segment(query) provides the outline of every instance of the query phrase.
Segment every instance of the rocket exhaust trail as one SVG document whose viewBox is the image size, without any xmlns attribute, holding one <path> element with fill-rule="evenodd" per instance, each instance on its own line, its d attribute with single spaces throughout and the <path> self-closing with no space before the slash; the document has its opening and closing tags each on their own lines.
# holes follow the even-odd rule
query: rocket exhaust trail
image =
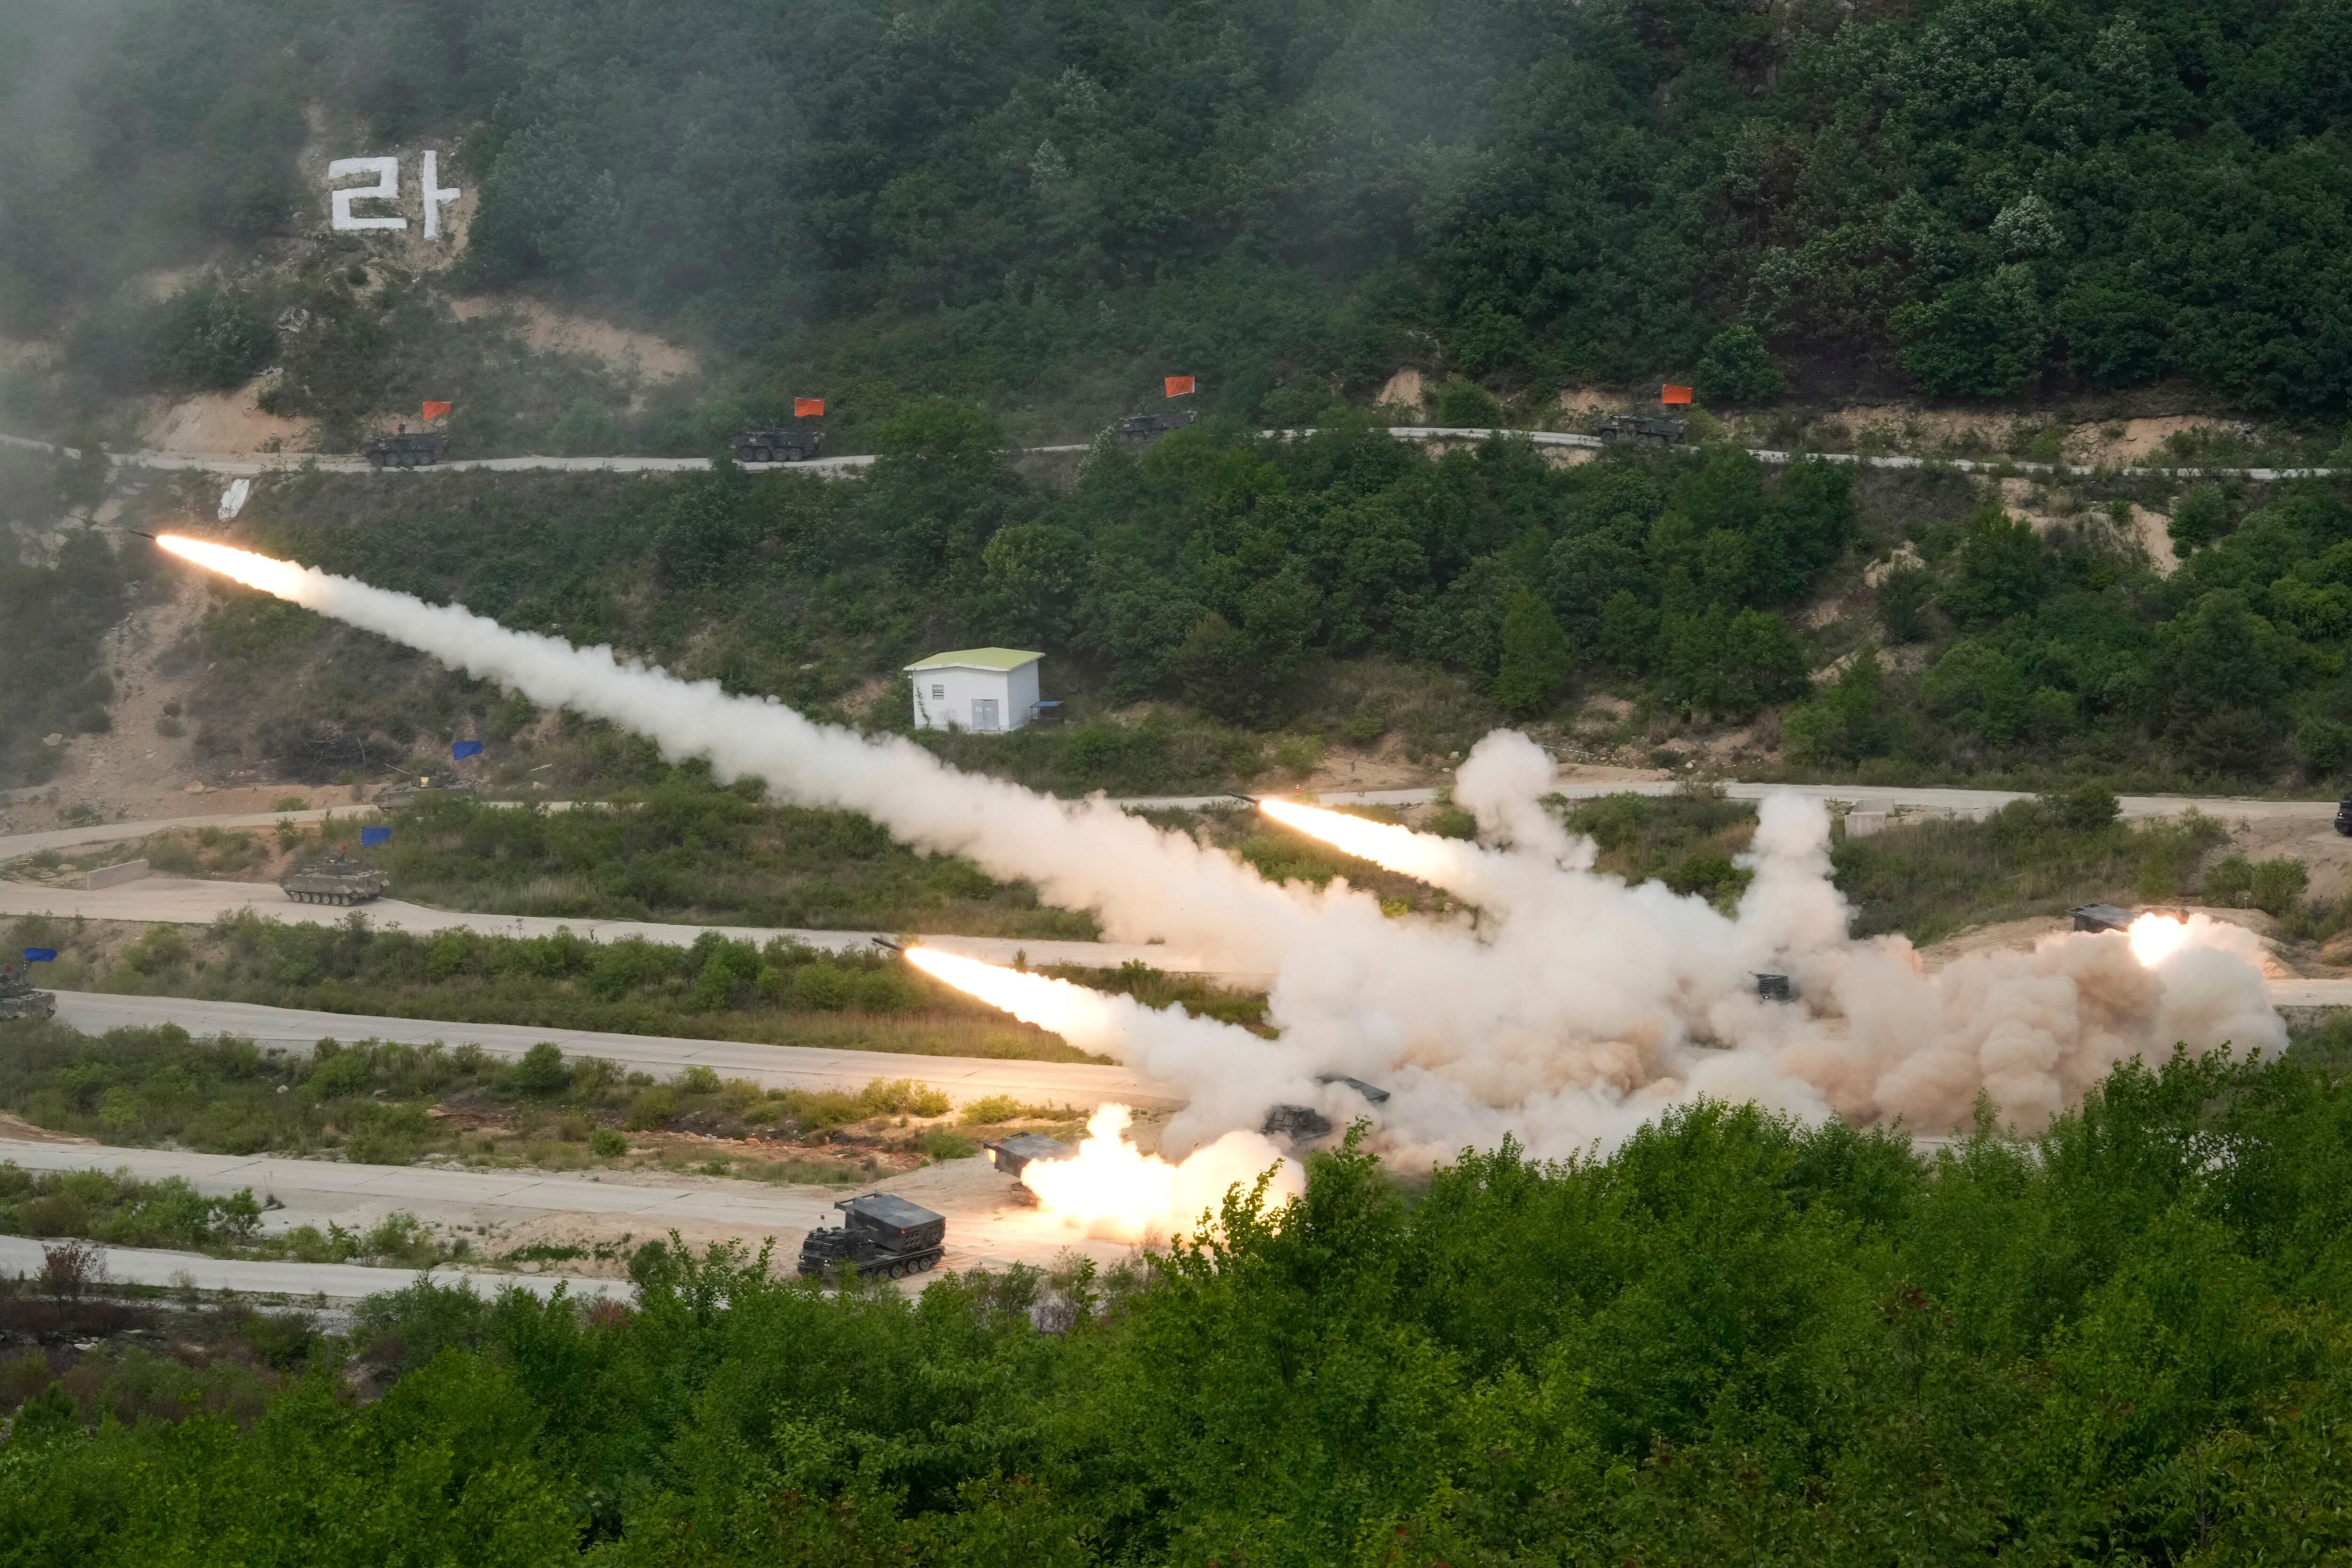
<svg viewBox="0 0 2352 1568">
<path fill-rule="evenodd" d="M 1474 934 L 1463 922 L 1385 918 L 1374 900 L 1343 887 L 1276 886 L 1222 852 L 1127 816 L 1103 800 L 1062 803 L 998 780 L 958 773 L 910 742 L 815 723 L 769 698 L 730 696 L 710 681 L 686 683 L 642 664 L 320 572 L 205 542 L 165 536 L 158 545 L 253 586 L 403 643 L 550 705 L 611 721 L 656 742 L 670 757 L 706 756 L 719 777 L 761 776 L 791 799 L 860 811 L 906 842 L 969 856 L 996 877 L 1029 879 L 1052 903 L 1099 911 L 1112 940 L 1180 942 L 1213 966 L 1277 973 L 1266 1013 L 1280 1039 L 915 947 L 907 961 L 1082 1044 L 1114 1053 L 1192 1098 L 1165 1135 L 1174 1152 L 1259 1126 L 1270 1104 L 1345 1094 L 1318 1079 L 1357 1076 L 1393 1090 L 1376 1131 L 1385 1152 L 1419 1163 L 1515 1136 L 1539 1157 L 1581 1152 L 1699 1095 L 1865 1122 L 1897 1117 L 1930 1131 L 1965 1122 L 1979 1091 L 2029 1129 L 2043 1123 L 2120 1059 L 2171 1047 L 2281 1047 L 2285 1033 L 2263 990 L 2256 939 L 2209 921 L 2147 932 L 2145 960 L 2121 937 L 2065 937 L 2027 952 L 1974 953 L 1930 973 L 1902 938 L 1851 939 L 1848 907 L 1831 879 L 1827 815 L 1794 794 L 1765 800 L 1743 864 L 1754 876 L 1734 908 L 1594 872 L 1591 841 L 1570 837 L 1546 808 L 1555 766 L 1527 736 L 1499 731 L 1477 743 L 1457 774 L 1455 796 L 1497 849 L 1271 801 L 1253 803 L 1352 850 L 1455 889 L 1488 915 Z M 1797 1005 L 1759 1002 L 1752 971 L 1790 973 Z"/>
<path fill-rule="evenodd" d="M 1164 833 L 1099 799 L 1065 803 L 1000 780 L 958 773 L 910 741 L 817 723 L 769 697 L 728 695 L 712 680 L 687 682 L 602 647 L 582 649 L 555 637 L 509 629 L 456 605 L 436 605 L 344 577 L 213 542 L 167 534 L 159 546 L 236 581 L 385 637 L 521 692 L 540 704 L 604 719 L 656 741 L 669 757 L 706 756 L 721 780 L 759 775 L 793 800 L 856 810 L 920 846 L 968 856 L 997 878 L 1031 879 L 1052 903 L 1099 911 L 1113 941 L 1167 940 L 1223 968 L 1260 971 L 1307 938 L 1318 918 L 1352 896 L 1378 924 L 1377 907 L 1360 896 L 1291 891 L 1184 835 Z"/>
</svg>

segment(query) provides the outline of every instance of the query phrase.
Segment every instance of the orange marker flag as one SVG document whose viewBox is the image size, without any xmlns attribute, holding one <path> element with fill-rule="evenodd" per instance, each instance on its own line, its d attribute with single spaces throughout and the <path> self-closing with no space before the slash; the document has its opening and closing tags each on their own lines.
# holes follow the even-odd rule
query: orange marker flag
<svg viewBox="0 0 2352 1568">
<path fill-rule="evenodd" d="M 422 416 L 425 421 L 446 416 L 451 412 L 453 405 L 446 401 L 425 401 L 421 404 Z"/>
<path fill-rule="evenodd" d="M 1195 378 L 1191 375 L 1164 377 L 1165 395 L 1171 398 L 1180 395 L 1194 394 L 1195 388 Z"/>
<path fill-rule="evenodd" d="M 1666 384 L 1662 390 L 1662 405 L 1687 405 L 1693 402 L 1693 393 L 1691 387 Z"/>
<path fill-rule="evenodd" d="M 824 401 L 821 398 L 795 397 L 793 413 L 796 417 L 822 416 L 824 412 Z"/>
</svg>

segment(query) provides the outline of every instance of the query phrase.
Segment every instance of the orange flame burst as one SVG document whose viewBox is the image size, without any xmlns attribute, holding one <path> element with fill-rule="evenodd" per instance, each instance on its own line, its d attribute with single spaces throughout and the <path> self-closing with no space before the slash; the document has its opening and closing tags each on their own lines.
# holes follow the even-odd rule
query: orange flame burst
<svg viewBox="0 0 2352 1568">
<path fill-rule="evenodd" d="M 1302 1172 L 1260 1133 L 1232 1131 L 1176 1164 L 1141 1151 L 1127 1137 L 1133 1113 L 1124 1105 L 1106 1103 L 1096 1110 L 1078 1152 L 1067 1161 L 1033 1161 L 1022 1171 L 1021 1182 L 1037 1195 L 1043 1208 L 1096 1237 L 1137 1242 L 1190 1233 L 1213 1225 L 1229 1190 L 1237 1186 L 1246 1194 L 1259 1176 L 1272 1171 L 1267 1201 L 1276 1205 L 1305 1192 Z"/>
<path fill-rule="evenodd" d="M 2134 955 L 2144 967 L 2155 967 L 2187 944 L 2190 934 L 2188 923 L 2175 916 L 2150 913 L 2141 915 L 2132 921 L 2126 932 Z"/>
<path fill-rule="evenodd" d="M 305 569 L 291 563 L 210 542 L 167 534 L 157 537 L 155 542 L 163 549 L 240 583 L 283 598 L 299 599 L 299 585 L 307 574 Z"/>
<path fill-rule="evenodd" d="M 919 945 L 904 950 L 908 962 L 940 981 L 1018 1018 L 1060 1035 L 1082 1049 L 1102 1050 L 1116 1044 L 1116 1025 L 1112 1004 L 1101 994 L 1070 983 L 1011 969 Z"/>
<path fill-rule="evenodd" d="M 1258 808 L 1271 817 L 1349 854 L 1384 868 L 1443 886 L 1455 881 L 1462 868 L 1463 849 L 1459 842 L 1321 808 L 1271 798 L 1259 801 Z"/>
</svg>

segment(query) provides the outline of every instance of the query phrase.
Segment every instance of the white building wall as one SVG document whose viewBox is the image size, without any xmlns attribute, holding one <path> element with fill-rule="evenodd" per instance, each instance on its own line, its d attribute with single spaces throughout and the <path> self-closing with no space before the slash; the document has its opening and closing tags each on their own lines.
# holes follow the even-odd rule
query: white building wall
<svg viewBox="0 0 2352 1568">
<path fill-rule="evenodd" d="M 1007 731 L 1025 726 L 1034 716 L 1033 705 L 1038 699 L 1038 661 L 1012 672 L 956 668 L 936 668 L 911 672 L 917 728 L 982 730 L 975 703 L 991 699 L 997 703 L 995 730 Z"/>
<path fill-rule="evenodd" d="M 1039 672 L 1042 660 L 1034 660 L 1009 673 L 1011 698 L 1007 728 L 1024 727 L 1035 717 L 1034 706 L 1040 699 Z"/>
</svg>

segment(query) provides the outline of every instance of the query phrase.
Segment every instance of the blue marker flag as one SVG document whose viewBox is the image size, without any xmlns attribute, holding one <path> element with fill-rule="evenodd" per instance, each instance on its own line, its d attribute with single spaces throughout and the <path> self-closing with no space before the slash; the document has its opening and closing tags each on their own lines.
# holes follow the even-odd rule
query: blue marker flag
<svg viewBox="0 0 2352 1568">
<path fill-rule="evenodd" d="M 451 752 L 453 759 L 461 759 L 480 754 L 483 750 L 483 743 L 478 741 L 460 741 L 452 744 Z"/>
<path fill-rule="evenodd" d="M 23 950 L 25 959 L 27 963 L 54 962 L 58 957 L 58 950 L 51 948 L 39 948 L 28 947 Z"/>
<path fill-rule="evenodd" d="M 389 840 L 392 831 L 389 826 L 363 826 L 361 830 L 360 839 L 362 846 L 371 846 L 383 843 Z"/>
</svg>

